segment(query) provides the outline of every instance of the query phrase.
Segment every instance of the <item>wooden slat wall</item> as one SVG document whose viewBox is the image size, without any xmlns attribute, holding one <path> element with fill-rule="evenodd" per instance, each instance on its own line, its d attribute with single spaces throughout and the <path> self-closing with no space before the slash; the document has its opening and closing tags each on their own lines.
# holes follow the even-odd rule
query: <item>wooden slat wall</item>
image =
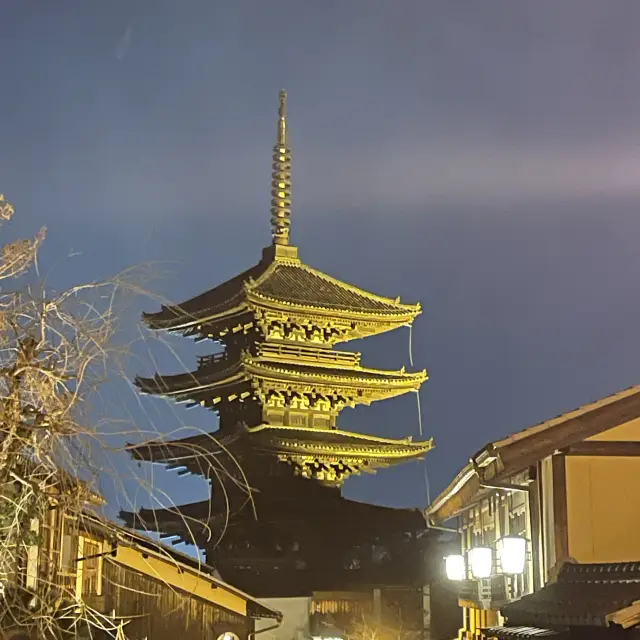
<svg viewBox="0 0 640 640">
<path fill-rule="evenodd" d="M 110 559 L 105 559 L 103 578 L 103 594 L 108 614 L 114 608 L 118 617 L 130 617 L 134 619 L 126 626 L 127 637 L 141 640 L 145 638 L 156 640 L 216 640 L 221 633 L 228 630 L 234 632 L 243 640 L 248 637 L 251 622 L 246 618 L 176 589 L 158 580 L 118 564 Z"/>
</svg>

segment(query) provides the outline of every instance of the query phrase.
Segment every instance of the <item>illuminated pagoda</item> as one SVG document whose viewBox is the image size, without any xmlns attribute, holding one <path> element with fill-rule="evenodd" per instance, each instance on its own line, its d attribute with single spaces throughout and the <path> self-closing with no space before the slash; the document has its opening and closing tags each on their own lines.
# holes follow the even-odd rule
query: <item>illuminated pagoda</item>
<svg viewBox="0 0 640 640">
<path fill-rule="evenodd" d="M 291 596 L 319 589 L 336 589 L 359 580 L 383 581 L 378 575 L 387 558 L 385 571 L 395 571 L 403 581 L 416 562 L 402 551 L 426 529 L 419 510 L 386 508 L 342 498 L 341 485 L 351 475 L 421 458 L 432 448 L 431 440 L 418 442 L 370 436 L 339 429 L 338 418 L 341 409 L 418 391 L 427 373 L 373 369 L 362 365 L 360 354 L 334 349 L 334 345 L 410 325 L 420 312 L 420 307 L 376 295 L 339 281 L 303 263 L 289 240 L 291 205 L 291 153 L 287 143 L 286 94 L 281 91 L 277 141 L 273 153 L 271 216 L 272 245 L 263 250 L 261 262 L 243 273 L 205 293 L 176 306 L 163 306 L 159 312 L 143 315 L 150 329 L 177 333 L 200 340 L 210 339 L 224 347 L 222 352 L 200 358 L 197 371 L 136 379 L 140 391 L 215 410 L 219 418 L 218 431 L 178 440 L 148 442 L 128 447 L 135 460 L 161 463 L 181 473 L 201 474 L 211 482 L 211 500 L 170 508 L 120 513 L 129 526 L 154 530 L 176 542 L 195 542 L 225 579 L 260 596 L 281 595 L 284 581 Z M 397 579 L 385 574 L 384 581 Z"/>
</svg>

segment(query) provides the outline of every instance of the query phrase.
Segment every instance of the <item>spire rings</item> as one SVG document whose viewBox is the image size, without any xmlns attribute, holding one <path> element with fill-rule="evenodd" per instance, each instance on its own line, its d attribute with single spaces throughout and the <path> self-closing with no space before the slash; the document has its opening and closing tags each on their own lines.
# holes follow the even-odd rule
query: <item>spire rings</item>
<svg viewBox="0 0 640 640">
<path fill-rule="evenodd" d="M 292 169 L 291 152 L 286 143 L 286 92 L 281 91 L 279 95 L 279 113 L 277 142 L 273 149 L 272 164 L 271 207 L 271 229 L 274 244 L 283 245 L 289 245 L 291 207 L 291 187 L 292 183 L 291 176 Z"/>
</svg>

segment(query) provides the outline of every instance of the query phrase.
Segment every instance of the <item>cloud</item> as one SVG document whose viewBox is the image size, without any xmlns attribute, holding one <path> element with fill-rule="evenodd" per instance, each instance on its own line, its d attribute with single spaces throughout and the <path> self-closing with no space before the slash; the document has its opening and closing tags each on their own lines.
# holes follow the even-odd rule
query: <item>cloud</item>
<svg viewBox="0 0 640 640">
<path fill-rule="evenodd" d="M 310 152 L 294 178 L 294 192 L 300 201 L 329 210 L 347 206 L 398 212 L 442 204 L 474 208 L 474 204 L 528 203 L 553 199 L 573 199 L 594 196 L 624 196 L 640 194 L 640 156 L 637 146 L 585 148 L 523 145 L 519 146 L 505 146 L 450 144 L 437 142 L 433 145 L 415 146 L 392 145 L 386 148 L 353 149 L 342 154 L 338 160 L 323 151 Z"/>
<path fill-rule="evenodd" d="M 332 2 L 310 12 L 289 0 L 280 0 L 276 8 L 255 2 L 251 11 L 202 3 L 188 11 L 175 11 L 171 2 L 144 13 L 144 38 L 129 25 L 115 45 L 115 59 L 104 54 L 114 48 L 113 24 L 126 25 L 118 14 L 87 12 L 80 28 L 62 12 L 52 12 L 52 22 L 26 19 L 0 47 L 20 61 L 8 79 L 13 98 L 0 107 L 0 137 L 7 152 L 0 161 L 4 181 L 26 202 L 34 183 L 46 202 L 33 202 L 34 211 L 46 207 L 72 220 L 99 220 L 99 225 L 172 224 L 175 217 L 248 216 L 268 211 L 270 167 L 277 91 L 283 84 L 289 91 L 294 167 L 294 207 L 307 210 L 393 212 L 449 205 L 472 209 L 479 204 L 511 204 L 516 216 L 519 203 L 597 196 L 635 195 L 638 190 L 637 133 L 640 129 L 640 95 L 634 75 L 640 47 L 633 31 L 640 4 L 612 8 L 594 0 L 572 0 L 565 6 L 495 2 L 490 10 L 473 2 L 435 7 L 411 0 L 399 9 L 380 0 L 352 5 Z M 290 27 L 287 38 L 271 37 L 284 18 Z"/>
<path fill-rule="evenodd" d="M 132 38 L 134 31 L 133 27 L 129 25 L 124 32 L 116 44 L 114 51 L 114 55 L 119 61 L 123 61 L 129 50 L 131 44 Z"/>
<path fill-rule="evenodd" d="M 436 141 L 432 144 L 416 145 L 395 144 L 376 146 L 342 148 L 338 156 L 330 149 L 315 144 L 294 152 L 293 169 L 294 208 L 330 213 L 364 209 L 372 213 L 398 213 L 425 210 L 442 205 L 466 208 L 472 213 L 475 206 L 513 204 L 513 215 L 518 215 L 518 205 L 557 200 L 640 195 L 640 155 L 636 146 L 571 147 L 537 146 L 529 145 L 497 146 Z M 135 162 L 123 157 L 110 171 L 88 171 L 82 186 L 94 204 L 110 212 L 107 223 L 173 223 L 175 217 L 196 217 L 216 213 L 227 216 L 244 217 L 269 208 L 270 149 L 236 145 L 232 148 L 219 148 L 211 155 L 173 148 L 171 155 L 157 156 L 151 151 Z M 84 210 L 77 207 L 68 214 L 84 215 Z"/>
</svg>

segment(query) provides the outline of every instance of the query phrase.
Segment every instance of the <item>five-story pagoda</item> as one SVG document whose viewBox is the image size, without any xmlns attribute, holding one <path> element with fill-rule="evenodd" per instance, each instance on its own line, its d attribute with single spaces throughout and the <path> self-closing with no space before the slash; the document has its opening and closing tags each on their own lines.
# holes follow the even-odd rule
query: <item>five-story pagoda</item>
<svg viewBox="0 0 640 640">
<path fill-rule="evenodd" d="M 406 555 L 407 544 L 425 529 L 419 510 L 387 508 L 348 500 L 341 496 L 341 484 L 351 475 L 423 457 L 432 445 L 431 440 L 420 442 L 375 437 L 341 430 L 337 422 L 341 409 L 417 391 L 426 379 L 426 372 L 388 371 L 364 367 L 359 354 L 332 349 L 336 344 L 410 325 L 420 312 L 420 307 L 372 294 L 335 279 L 304 264 L 289 241 L 291 205 L 291 153 L 287 143 L 286 94 L 281 91 L 277 139 L 273 152 L 271 215 L 272 245 L 263 250 L 261 262 L 238 276 L 193 299 L 143 316 L 150 328 L 218 342 L 225 348 L 221 353 L 200 358 L 198 369 L 190 373 L 136 379 L 140 391 L 212 409 L 219 415 L 219 428 L 215 433 L 170 441 L 156 441 L 130 446 L 132 457 L 207 477 L 211 483 L 211 500 L 170 508 L 120 513 L 130 526 L 155 530 L 176 541 L 194 542 L 206 552 L 207 561 L 217 566 L 223 577 L 259 596 L 302 594 L 325 589 L 339 589 L 359 582 L 394 581 L 389 572 L 402 574 L 401 582 L 407 582 L 407 571 L 415 568 L 415 559 Z"/>
</svg>

